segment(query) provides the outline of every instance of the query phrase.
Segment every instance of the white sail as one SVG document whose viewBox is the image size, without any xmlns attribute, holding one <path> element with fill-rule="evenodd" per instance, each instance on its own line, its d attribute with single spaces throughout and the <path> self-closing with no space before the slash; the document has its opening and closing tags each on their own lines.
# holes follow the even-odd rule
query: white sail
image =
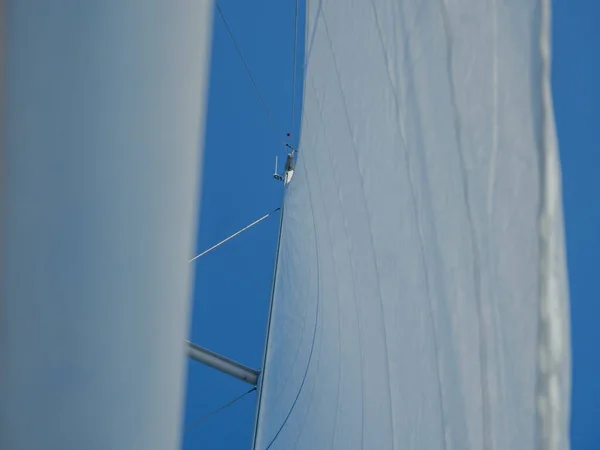
<svg viewBox="0 0 600 450">
<path fill-rule="evenodd" d="M 559 168 L 549 87 L 549 1 L 405 0 L 309 0 L 307 10 L 306 65 L 302 131 L 294 179 L 287 187 L 278 262 L 255 438 L 255 449 L 568 449 L 569 381 L 568 298 L 564 254 Z"/>
<path fill-rule="evenodd" d="M 5 0 L 2 4 L 2 115 L 0 247 L 0 443 L 2 450 L 175 449 L 179 447 L 190 287 L 190 259 L 194 248 L 198 202 L 198 177 L 203 136 L 204 98 L 212 17 L 211 0 L 145 2 L 141 0 L 92 2 Z"/>
</svg>

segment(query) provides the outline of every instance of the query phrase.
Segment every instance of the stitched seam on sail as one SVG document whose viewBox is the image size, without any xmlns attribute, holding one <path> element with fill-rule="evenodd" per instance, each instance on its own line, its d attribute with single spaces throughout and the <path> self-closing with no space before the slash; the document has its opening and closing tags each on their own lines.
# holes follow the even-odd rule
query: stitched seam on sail
<svg viewBox="0 0 600 450">
<path fill-rule="evenodd" d="M 319 3 L 317 9 L 316 16 L 314 20 L 314 26 L 312 35 L 310 41 L 306 47 L 307 49 L 305 60 L 309 61 L 312 53 L 312 49 L 315 39 L 318 22 L 321 16 L 323 0 L 319 0 Z M 310 0 L 307 0 L 307 4 L 309 4 Z M 309 18 L 305 19 L 308 23 Z"/>
<path fill-rule="evenodd" d="M 275 435 L 265 449 L 268 450 L 272 445 L 280 434 L 287 422 L 297 403 L 299 397 L 302 392 L 307 376 L 311 364 L 319 318 L 320 296 L 320 275 L 319 260 L 318 241 L 315 221 L 314 218 L 314 210 L 309 187 L 308 191 L 310 200 L 313 223 L 315 248 L 316 254 L 317 289 L 316 311 L 315 316 L 315 324 L 309 357 L 303 378 L 295 398 L 284 420 Z M 307 168 L 304 165 L 305 173 Z"/>
<path fill-rule="evenodd" d="M 415 183 L 413 178 L 412 165 L 409 155 L 408 145 L 406 135 L 400 115 L 400 101 L 392 79 L 391 78 L 387 70 L 388 80 L 394 100 L 396 118 L 398 122 L 398 133 L 402 143 L 404 160 L 407 170 L 414 215 L 419 237 L 419 247 L 426 292 L 429 317 L 431 323 L 433 338 L 433 346 L 437 381 L 438 401 L 440 402 L 441 416 L 441 430 L 444 436 L 443 440 L 444 448 L 448 448 L 448 444 L 445 431 L 447 425 L 446 410 L 442 389 L 442 381 L 440 365 L 440 356 L 438 330 L 434 319 L 433 306 L 433 301 L 431 293 L 431 283 L 428 270 L 429 267 L 425 251 L 425 240 L 417 202 Z M 382 37 L 382 32 L 373 0 L 370 0 L 381 46 L 386 60 L 388 60 L 389 56 Z M 393 402 L 392 404 L 392 425 L 393 423 Z"/>
<path fill-rule="evenodd" d="M 472 272 L 475 294 L 478 321 L 480 376 L 482 407 L 482 448 L 493 449 L 490 431 L 490 414 L 487 367 L 487 341 L 484 329 L 481 293 L 481 274 L 479 268 L 481 258 L 469 199 L 469 192 L 466 163 L 462 149 L 460 114 L 458 109 L 454 84 L 452 66 L 453 55 L 452 50 L 453 43 L 450 31 L 449 17 L 445 0 L 440 0 L 443 23 L 446 39 L 446 62 L 449 79 L 449 84 L 452 107 L 454 111 L 454 125 L 458 152 L 463 181 L 463 198 L 467 212 L 467 216 L 472 244 Z"/>
<path fill-rule="evenodd" d="M 341 77 L 333 48 L 333 43 L 328 28 L 327 21 L 323 10 L 322 16 L 332 55 L 335 70 L 338 80 L 338 84 L 343 102 L 345 116 L 351 139 L 352 147 L 360 179 L 361 189 L 363 200 L 367 214 L 367 218 L 370 241 L 373 255 L 373 264 L 378 281 L 377 288 L 380 306 L 380 310 L 383 328 L 386 373 L 387 377 L 388 393 L 388 406 L 391 421 L 392 409 L 389 358 L 388 359 L 389 352 L 387 340 L 387 332 L 385 322 L 385 312 L 383 304 L 383 300 L 380 288 L 380 274 L 377 265 L 374 243 L 374 238 L 364 188 L 364 180 L 359 166 L 356 145 L 347 107 L 347 101 L 341 83 Z"/>
<path fill-rule="evenodd" d="M 323 327 L 318 325 L 318 331 L 320 332 L 319 341 L 319 350 L 315 368 L 316 375 L 314 378 L 309 400 L 307 401 L 308 405 L 305 411 L 297 438 L 292 449 L 296 449 L 302 435 L 303 430 L 306 423 L 306 420 L 315 403 L 313 400 L 315 391 L 315 386 L 319 378 L 318 373 L 319 375 L 320 362 L 322 354 L 323 340 Z M 319 316 L 319 325 L 323 322 L 324 318 L 325 308 Z M 319 187 L 319 191 L 322 192 L 320 188 L 319 177 L 317 173 L 317 184 Z M 316 197 L 319 199 L 323 198 L 321 194 Z M 307 187 L 310 189 L 308 181 L 308 176 L 307 179 Z M 315 227 L 315 235 L 317 232 L 316 225 Z M 306 165 L 304 165 L 305 171 L 306 169 Z M 331 241 L 329 238 L 330 244 L 331 246 Z M 321 297 L 319 293 L 319 298 Z"/>
<path fill-rule="evenodd" d="M 336 186 L 342 216 L 343 228 L 350 267 L 352 273 L 351 282 L 353 287 L 352 291 L 353 293 L 352 297 L 357 320 L 358 342 L 359 340 L 360 378 L 361 406 L 360 410 L 361 416 L 361 447 L 362 447 L 364 428 L 364 380 L 364 363 L 362 330 L 360 322 L 360 315 L 356 296 L 355 273 L 356 273 L 351 255 L 350 247 L 350 242 L 347 229 L 345 217 L 343 213 L 343 208 L 341 202 L 341 196 L 340 185 L 334 165 L 332 171 L 334 183 Z M 314 91 L 320 115 L 321 123 L 324 123 L 322 112 L 322 107 L 318 97 L 316 87 L 315 89 L 314 80 L 311 84 Z M 336 407 L 335 425 L 332 432 L 333 437 L 330 448 L 333 449 L 337 424 L 338 410 Z M 324 126 L 324 133 L 326 142 L 325 147 L 329 156 L 329 161 L 333 160 L 329 146 L 327 144 L 327 128 Z M 338 393 L 340 384 L 338 379 Z M 337 401 L 339 406 L 339 394 Z M 338 299 L 338 309 L 339 307 L 339 297 Z"/>
</svg>

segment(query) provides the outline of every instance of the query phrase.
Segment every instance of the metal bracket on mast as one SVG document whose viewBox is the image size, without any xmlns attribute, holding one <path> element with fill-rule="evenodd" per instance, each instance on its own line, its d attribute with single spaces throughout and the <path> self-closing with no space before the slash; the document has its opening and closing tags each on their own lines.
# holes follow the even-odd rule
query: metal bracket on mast
<svg viewBox="0 0 600 450">
<path fill-rule="evenodd" d="M 192 359 L 222 372 L 254 386 L 256 386 L 260 372 L 209 350 L 203 347 L 197 345 L 189 341 L 186 341 L 188 348 L 188 356 Z"/>
</svg>

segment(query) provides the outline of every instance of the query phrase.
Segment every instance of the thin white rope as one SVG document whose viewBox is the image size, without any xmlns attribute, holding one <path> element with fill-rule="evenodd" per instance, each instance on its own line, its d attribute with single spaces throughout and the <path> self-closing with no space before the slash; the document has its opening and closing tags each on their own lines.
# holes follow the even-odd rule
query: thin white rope
<svg viewBox="0 0 600 450">
<path fill-rule="evenodd" d="M 248 225 L 235 233 L 206 250 L 189 260 L 190 263 L 194 261 L 220 246 L 229 240 L 240 234 L 246 230 L 257 224 L 271 215 L 281 208 L 276 208 L 276 209 Z"/>
</svg>

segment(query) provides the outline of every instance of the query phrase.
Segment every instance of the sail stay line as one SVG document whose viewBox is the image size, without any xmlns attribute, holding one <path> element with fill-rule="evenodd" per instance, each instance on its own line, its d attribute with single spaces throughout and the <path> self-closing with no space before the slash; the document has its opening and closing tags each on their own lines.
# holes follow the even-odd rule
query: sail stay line
<svg viewBox="0 0 600 450">
<path fill-rule="evenodd" d="M 265 99 L 253 75 L 238 43 L 230 27 L 218 2 L 214 3 L 233 43 L 249 77 L 259 97 L 267 115 L 275 132 L 278 136 L 282 135 L 281 131 L 277 124 L 271 111 L 267 104 Z M 282 139 L 281 142 L 282 145 L 288 145 Z"/>
<path fill-rule="evenodd" d="M 271 111 L 256 81 L 244 56 L 240 46 L 232 31 L 218 2 L 214 3 L 221 18 L 232 41 L 257 94 L 261 102 L 275 132 L 278 136 L 282 135 L 281 131 L 277 124 Z M 292 96 L 291 112 L 292 116 L 290 132 L 286 133 L 286 136 L 291 139 L 291 135 L 294 131 L 295 127 L 296 86 L 298 32 L 299 4 L 299 0 L 296 0 L 295 5 L 294 31 L 293 50 Z M 295 149 L 291 145 L 283 140 L 280 140 L 281 144 L 288 148 Z"/>
<path fill-rule="evenodd" d="M 235 37 L 218 2 L 215 0 L 215 5 L 248 75 L 259 97 L 274 130 L 279 135 L 281 135 L 280 130 L 268 105 L 254 77 Z M 293 54 L 293 70 L 292 79 L 291 132 L 293 132 L 295 124 L 297 54 L 298 30 L 298 17 L 299 1 L 296 0 L 295 5 Z M 190 259 L 189 263 L 193 262 L 267 218 L 276 212 L 281 210 L 283 207 L 278 207 L 230 236 Z M 220 412 L 243 398 L 252 392 L 257 391 L 258 387 L 256 385 L 247 391 L 203 417 L 186 428 L 185 432 L 189 431 Z M 290 149 L 292 157 L 297 150 L 289 143 L 282 140 L 282 145 Z M 279 251 L 279 242 L 281 238 L 281 232 L 282 218 L 279 223 L 277 250 L 277 255 Z M 207 353 L 213 353 L 208 350 L 198 347 L 198 348 Z M 273 292 L 271 294 L 270 311 L 272 307 Z M 218 358 L 226 359 L 217 354 L 213 354 Z M 291 133 L 287 132 L 287 137 L 291 139 Z M 272 290 L 274 287 L 275 276 L 274 274 Z M 208 363 L 209 366 L 216 367 L 212 363 Z M 207 363 L 204 360 L 198 359 L 200 362 Z M 193 347 L 195 346 L 188 341 L 188 344 Z M 275 272 L 276 270 L 277 261 L 275 264 Z M 257 371 L 257 376 L 261 372 Z M 269 317 L 271 313 L 269 310 Z"/>
<path fill-rule="evenodd" d="M 205 421 L 209 418 L 215 415 L 221 411 L 232 405 L 246 396 L 257 389 L 254 387 L 242 394 L 220 407 L 205 416 L 192 424 L 185 429 L 186 432 L 191 430 Z"/>
<path fill-rule="evenodd" d="M 238 235 L 267 218 L 281 209 L 279 207 L 269 213 L 256 220 L 250 224 L 235 233 L 223 240 L 204 251 L 190 259 L 188 262 L 192 262 L 198 259 L 221 245 Z"/>
<path fill-rule="evenodd" d="M 295 115 L 296 93 L 296 83 L 297 61 L 297 52 L 298 30 L 298 6 L 299 1 L 296 0 L 295 11 L 294 39 L 293 60 L 293 65 L 292 88 L 292 117 L 291 132 L 293 133 L 295 129 Z"/>
</svg>

